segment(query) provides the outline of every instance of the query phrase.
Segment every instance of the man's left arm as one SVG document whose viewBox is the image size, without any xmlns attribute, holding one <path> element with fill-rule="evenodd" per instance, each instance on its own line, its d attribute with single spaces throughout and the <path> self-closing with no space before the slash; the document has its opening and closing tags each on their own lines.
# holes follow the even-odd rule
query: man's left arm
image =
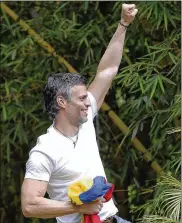
<svg viewBox="0 0 182 223">
<path fill-rule="evenodd" d="M 125 26 L 128 26 L 134 19 L 134 18 L 138 11 L 135 5 L 133 4 L 122 4 L 122 9 L 121 20 L 122 26 L 119 22 L 118 27 L 111 40 L 100 62 L 98 67 L 96 76 L 92 83 L 90 85 L 88 89 L 88 91 L 92 93 L 92 94 L 96 100 L 97 104 L 97 109 L 99 110 L 108 91 L 110 87 L 112 81 L 116 75 L 121 61 L 123 50 L 126 28 Z"/>
</svg>

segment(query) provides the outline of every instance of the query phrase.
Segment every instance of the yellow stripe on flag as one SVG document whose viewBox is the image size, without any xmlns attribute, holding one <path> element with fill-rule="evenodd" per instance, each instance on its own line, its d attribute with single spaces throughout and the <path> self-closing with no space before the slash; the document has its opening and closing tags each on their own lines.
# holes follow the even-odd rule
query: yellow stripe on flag
<svg viewBox="0 0 182 223">
<path fill-rule="evenodd" d="M 68 196 L 72 201 L 73 202 L 78 205 L 80 205 L 84 203 L 79 199 L 79 195 L 84 192 L 90 189 L 93 185 L 93 180 L 90 178 L 85 178 L 81 179 L 81 180 L 74 183 L 69 186 L 68 191 Z"/>
</svg>

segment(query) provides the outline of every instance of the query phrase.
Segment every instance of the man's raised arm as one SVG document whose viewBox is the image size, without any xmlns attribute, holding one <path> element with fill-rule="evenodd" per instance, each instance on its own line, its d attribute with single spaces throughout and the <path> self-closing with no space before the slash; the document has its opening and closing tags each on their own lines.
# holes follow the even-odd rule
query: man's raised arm
<svg viewBox="0 0 182 223">
<path fill-rule="evenodd" d="M 121 20 L 116 31 L 113 36 L 100 62 L 98 67 L 96 76 L 92 83 L 91 84 L 88 89 L 92 94 L 95 98 L 97 102 L 97 106 L 98 110 L 99 110 L 103 102 L 104 98 L 108 91 L 110 87 L 111 83 L 113 79 L 116 75 L 121 61 L 123 50 L 125 35 L 127 27 L 134 19 L 138 11 L 135 5 L 133 4 L 122 4 L 122 9 Z"/>
</svg>

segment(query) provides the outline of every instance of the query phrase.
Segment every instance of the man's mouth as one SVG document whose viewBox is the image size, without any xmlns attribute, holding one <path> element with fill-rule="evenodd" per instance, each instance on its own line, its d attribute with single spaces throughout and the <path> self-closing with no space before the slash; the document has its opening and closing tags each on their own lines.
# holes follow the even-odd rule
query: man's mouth
<svg viewBox="0 0 182 223">
<path fill-rule="evenodd" d="M 83 111 L 87 116 L 88 112 L 88 109 L 81 109 L 82 113 Z"/>
</svg>

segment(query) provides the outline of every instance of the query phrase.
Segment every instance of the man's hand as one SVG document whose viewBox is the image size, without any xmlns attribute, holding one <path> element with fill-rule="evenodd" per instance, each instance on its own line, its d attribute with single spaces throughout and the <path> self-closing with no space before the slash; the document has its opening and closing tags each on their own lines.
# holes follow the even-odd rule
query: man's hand
<svg viewBox="0 0 182 223">
<path fill-rule="evenodd" d="M 93 215 L 91 214 L 96 214 L 100 212 L 103 206 L 103 202 L 106 200 L 104 199 L 101 198 L 101 199 L 91 202 L 90 203 L 77 206 L 78 208 L 78 212 L 82 214 Z"/>
<path fill-rule="evenodd" d="M 121 23 L 122 23 L 127 26 L 134 20 L 136 13 L 137 15 L 138 9 L 136 9 L 136 5 L 134 4 L 122 4 L 122 10 L 121 19 Z"/>
</svg>

